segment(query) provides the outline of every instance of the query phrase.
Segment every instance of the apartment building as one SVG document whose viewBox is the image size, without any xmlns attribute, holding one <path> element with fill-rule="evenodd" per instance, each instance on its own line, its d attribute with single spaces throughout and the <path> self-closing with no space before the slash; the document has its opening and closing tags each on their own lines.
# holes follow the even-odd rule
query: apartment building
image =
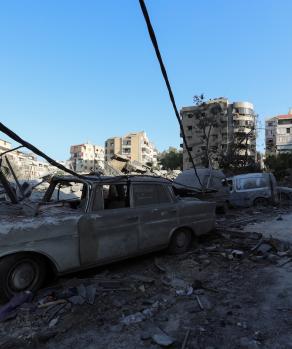
<svg viewBox="0 0 292 349">
<path fill-rule="evenodd" d="M 134 160 L 139 162 L 143 164 L 152 163 L 155 167 L 157 164 L 157 152 L 154 145 L 150 142 L 145 132 L 141 131 L 142 132 L 135 132 L 129 133 L 122 137 L 113 137 L 106 140 L 105 145 L 105 157 L 106 161 L 110 161 L 114 155 L 122 155 L 133 161 Z"/>
<path fill-rule="evenodd" d="M 98 145 L 94 145 L 87 142 L 83 144 L 73 145 L 70 148 L 70 160 L 71 166 L 74 171 L 78 173 L 87 173 L 98 170 L 98 168 L 104 168 L 104 162 L 105 158 L 104 157 L 105 153 L 104 151 L 104 147 Z"/>
<path fill-rule="evenodd" d="M 292 152 L 292 108 L 290 108 L 288 114 L 279 115 L 269 118 L 265 121 L 265 134 L 266 152 L 266 156 L 280 154 L 278 153 Z"/>
<path fill-rule="evenodd" d="M 40 178 L 46 175 L 55 171 L 55 167 L 46 162 L 39 161 L 37 156 L 32 153 L 26 153 L 22 151 L 18 150 L 13 150 L 6 155 L 16 175 L 19 180 L 31 180 Z M 11 143 L 4 140 L 0 140 L 0 153 L 2 153 L 12 149 Z M 5 158 L 4 157 L 2 165 L 6 173 L 9 173 L 9 168 Z"/>
<path fill-rule="evenodd" d="M 232 159 L 229 161 L 237 161 L 239 167 L 255 162 L 256 156 L 256 117 L 253 104 L 249 102 L 234 102 L 230 103 L 226 98 L 221 97 L 207 101 L 201 104 L 188 107 L 183 107 L 180 112 L 181 118 L 189 147 L 195 164 L 202 167 L 211 166 L 217 169 L 222 163 L 223 159 Z M 180 144 L 183 148 L 183 168 L 187 169 L 192 167 L 192 165 L 184 144 Z"/>
</svg>

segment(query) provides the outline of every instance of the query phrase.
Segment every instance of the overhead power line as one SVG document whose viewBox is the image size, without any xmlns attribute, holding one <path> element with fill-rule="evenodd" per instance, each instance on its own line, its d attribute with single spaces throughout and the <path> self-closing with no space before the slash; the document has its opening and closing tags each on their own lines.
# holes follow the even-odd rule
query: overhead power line
<svg viewBox="0 0 292 349">
<path fill-rule="evenodd" d="M 193 158 L 188 145 L 183 126 L 176 104 L 170 83 L 168 77 L 165 66 L 163 62 L 162 58 L 157 41 L 156 37 L 148 12 L 146 5 L 144 0 L 139 0 L 140 6 L 147 26 L 148 32 L 156 54 L 157 59 L 158 59 L 161 71 L 166 85 L 169 95 L 177 120 L 179 124 L 181 133 L 186 150 L 195 172 L 195 174 L 202 189 L 203 187 L 197 171 Z"/>
</svg>

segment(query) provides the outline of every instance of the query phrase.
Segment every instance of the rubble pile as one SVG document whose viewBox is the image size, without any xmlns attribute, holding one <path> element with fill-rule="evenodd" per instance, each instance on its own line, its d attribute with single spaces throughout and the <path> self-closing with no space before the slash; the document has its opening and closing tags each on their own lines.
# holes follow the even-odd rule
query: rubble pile
<svg viewBox="0 0 292 349">
<path fill-rule="evenodd" d="M 62 348 L 94 348 L 99 347 L 112 348 L 159 348 L 163 347 L 176 348 L 289 348 L 289 329 L 291 325 L 290 314 L 292 307 L 290 288 L 280 287 L 282 281 L 292 264 L 292 251 L 289 244 L 274 238 L 265 238 L 259 233 L 245 232 L 240 229 L 226 228 L 226 220 L 219 219 L 216 233 L 204 238 L 187 253 L 180 255 L 168 255 L 164 253 L 158 253 L 111 265 L 106 269 L 94 269 L 61 279 L 34 295 L 27 294 L 18 295 L 0 309 L 0 348 L 58 348 L 62 342 Z M 249 217 L 251 221 L 255 218 L 246 211 L 243 227 Z"/>
</svg>

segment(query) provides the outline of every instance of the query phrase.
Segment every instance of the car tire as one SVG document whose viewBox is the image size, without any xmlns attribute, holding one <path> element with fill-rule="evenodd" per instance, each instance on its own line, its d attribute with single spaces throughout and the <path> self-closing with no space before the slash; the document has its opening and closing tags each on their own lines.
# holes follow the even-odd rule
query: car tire
<svg viewBox="0 0 292 349">
<path fill-rule="evenodd" d="M 256 207 L 265 207 L 269 205 L 269 203 L 268 199 L 261 197 L 256 198 L 253 202 L 253 205 Z"/>
<path fill-rule="evenodd" d="M 175 231 L 172 236 L 171 239 L 170 243 L 168 247 L 168 252 L 172 254 L 178 254 L 186 252 L 190 247 L 192 242 L 192 233 L 189 229 L 182 228 Z"/>
<path fill-rule="evenodd" d="M 2 258 L 0 261 L 0 298 L 5 299 L 9 299 L 19 292 L 28 291 L 28 290 L 33 292 L 37 290 L 41 287 L 44 282 L 46 275 L 46 264 L 43 258 L 37 256 L 26 254 L 15 254 Z"/>
</svg>

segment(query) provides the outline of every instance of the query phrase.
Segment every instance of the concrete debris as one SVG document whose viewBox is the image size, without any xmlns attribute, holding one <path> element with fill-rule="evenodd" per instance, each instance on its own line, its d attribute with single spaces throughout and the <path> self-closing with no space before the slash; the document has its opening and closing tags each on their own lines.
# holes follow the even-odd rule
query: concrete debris
<svg viewBox="0 0 292 349">
<path fill-rule="evenodd" d="M 17 294 L 12 298 L 10 300 L 7 304 L 0 308 L 0 321 L 4 321 L 5 320 L 10 316 L 11 312 L 21 305 L 32 300 L 33 296 L 32 292 L 28 291 L 24 291 L 26 292 L 19 293 Z"/>
<path fill-rule="evenodd" d="M 168 347 L 174 343 L 174 339 L 169 336 L 165 334 L 156 334 L 152 335 L 152 338 L 155 343 L 163 347 Z"/>
<path fill-rule="evenodd" d="M 266 243 L 262 243 L 258 248 L 257 251 L 258 253 L 263 254 L 263 255 L 272 250 L 272 246 L 270 244 Z"/>
<path fill-rule="evenodd" d="M 244 256 L 244 252 L 240 250 L 233 250 L 231 253 L 233 257 L 238 258 L 242 258 Z"/>
<path fill-rule="evenodd" d="M 53 319 L 52 319 L 49 324 L 49 328 L 52 328 L 53 327 L 58 323 L 59 319 L 58 317 Z"/>
<path fill-rule="evenodd" d="M 136 274 L 132 274 L 134 275 L 129 276 L 135 280 L 140 281 L 144 283 L 154 283 L 155 279 L 151 277 L 149 277 L 142 275 Z"/>
<path fill-rule="evenodd" d="M 181 349 L 185 349 L 187 346 L 188 339 L 190 334 L 190 330 L 191 332 L 190 328 L 188 329 L 187 330 L 182 344 Z"/>
<path fill-rule="evenodd" d="M 121 319 L 121 323 L 128 325 L 141 322 L 145 320 L 146 318 L 146 317 L 143 313 L 139 312 L 137 312 L 137 313 L 126 316 Z"/>
<path fill-rule="evenodd" d="M 81 305 L 85 303 L 86 299 L 79 295 L 75 295 L 77 296 L 73 296 L 68 299 L 72 304 L 77 305 Z"/>
<path fill-rule="evenodd" d="M 157 311 L 159 307 L 159 302 L 155 302 L 150 308 L 147 308 L 142 311 L 143 312 L 138 312 L 127 316 L 123 316 L 121 320 L 121 323 L 128 325 L 141 322 L 153 316 Z"/>
<path fill-rule="evenodd" d="M 93 305 L 95 300 L 96 292 L 96 287 L 92 285 L 90 285 L 86 287 L 86 299 L 87 303 Z"/>
<path fill-rule="evenodd" d="M 106 271 L 89 271 L 85 278 L 66 276 L 51 286 L 38 292 L 33 299 L 19 299 L 0 308 L 2 319 L 0 330 L 0 348 L 32 348 L 45 349 L 56 348 L 62 345 L 63 349 L 75 348 L 79 349 L 92 346 L 98 347 L 135 349 L 145 347 L 153 348 L 166 347 L 183 349 L 194 348 L 256 348 L 289 348 L 291 322 L 289 317 L 292 307 L 292 302 L 289 291 L 292 287 L 290 274 L 291 270 L 292 255 L 289 242 L 280 240 L 274 233 L 273 237 L 252 232 L 227 227 L 228 218 L 233 224 L 235 212 L 231 212 L 231 218 L 225 217 L 223 229 L 218 228 L 218 234 L 201 238 L 197 247 L 181 255 L 156 254 L 153 264 L 153 255 L 110 265 Z M 240 211 L 237 216 L 245 216 L 245 222 L 254 219 L 254 215 Z M 272 213 L 267 211 L 265 216 L 269 217 Z M 275 211 L 273 216 L 277 217 L 279 213 Z M 265 297 L 261 296 L 265 288 Z M 281 214 L 286 222 L 285 214 Z"/>
</svg>

